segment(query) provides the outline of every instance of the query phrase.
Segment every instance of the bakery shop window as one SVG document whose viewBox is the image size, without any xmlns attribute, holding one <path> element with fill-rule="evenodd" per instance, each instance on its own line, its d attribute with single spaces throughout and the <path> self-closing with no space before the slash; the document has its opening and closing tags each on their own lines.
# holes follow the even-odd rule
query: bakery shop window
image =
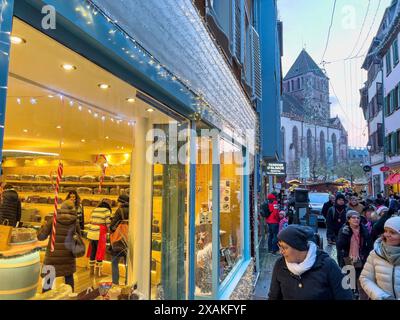
<svg viewBox="0 0 400 320">
<path fill-rule="evenodd" d="M 132 211 L 135 195 L 132 189 L 135 173 L 132 165 L 135 154 L 135 128 L 141 120 L 154 125 L 168 124 L 172 119 L 136 97 L 137 92 L 135 88 L 21 21 L 14 18 L 13 33 L 23 38 L 25 43 L 12 45 L 10 59 L 3 154 L 3 185 L 7 184 L 18 196 L 21 202 L 21 215 L 18 227 L 13 230 L 9 249 L 22 244 L 34 244 L 35 248 L 41 247 L 40 260 L 42 267 L 47 258 L 46 251 L 49 236 L 43 237 L 43 241 L 37 241 L 36 234 L 53 216 L 56 192 L 58 187 L 58 211 L 71 210 L 75 214 L 87 250 L 90 246 L 91 254 L 76 259 L 76 271 L 73 263 L 67 268 L 56 268 L 57 278 L 51 291 L 42 293 L 41 286 L 37 287 L 37 297 L 45 299 L 50 297 L 67 298 L 71 289 L 64 285 L 64 281 L 69 284 L 74 280 L 74 292 L 79 293 L 102 282 L 109 281 L 121 286 L 127 284 L 127 252 L 134 245 L 122 236 L 122 246 L 114 246 L 110 238 L 120 223 L 132 224 Z M 73 207 L 63 206 L 67 199 L 71 200 Z M 64 171 L 59 175 L 60 164 Z M 35 278 L 33 282 L 39 283 L 39 278 Z"/>
<path fill-rule="evenodd" d="M 238 263 L 242 257 L 243 245 L 243 194 L 242 190 L 243 186 L 243 170 L 244 158 L 241 148 L 222 138 L 220 141 L 220 269 L 219 278 L 222 282 L 234 267 Z"/>
<path fill-rule="evenodd" d="M 213 170 L 212 161 L 212 142 L 211 137 L 201 134 L 201 130 L 199 130 L 197 140 L 196 184 L 195 223 L 195 232 L 196 236 L 195 243 L 195 296 L 212 296 L 212 234 L 212 194 L 213 190 L 212 185 Z"/>
<path fill-rule="evenodd" d="M 171 124 L 157 124 L 152 127 L 155 129 L 154 140 L 153 178 L 152 211 L 151 264 L 151 299 L 158 299 L 181 300 L 187 299 L 188 273 L 189 256 L 188 251 L 188 207 L 189 203 L 188 198 L 189 169 L 188 160 L 188 139 L 189 135 L 187 122 L 183 122 L 178 125 Z"/>
</svg>

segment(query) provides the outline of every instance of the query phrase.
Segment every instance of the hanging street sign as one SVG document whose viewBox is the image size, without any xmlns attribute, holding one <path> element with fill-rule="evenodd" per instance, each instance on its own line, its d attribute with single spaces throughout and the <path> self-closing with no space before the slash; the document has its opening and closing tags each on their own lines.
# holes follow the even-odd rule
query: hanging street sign
<svg viewBox="0 0 400 320">
<path fill-rule="evenodd" d="M 266 175 L 279 176 L 286 176 L 286 163 L 284 162 L 271 162 L 266 164 Z"/>
</svg>

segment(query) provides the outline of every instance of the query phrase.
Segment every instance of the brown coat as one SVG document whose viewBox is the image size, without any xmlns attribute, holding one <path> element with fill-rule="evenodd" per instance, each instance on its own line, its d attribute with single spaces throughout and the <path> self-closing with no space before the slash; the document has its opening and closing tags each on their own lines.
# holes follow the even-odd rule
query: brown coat
<svg viewBox="0 0 400 320">
<path fill-rule="evenodd" d="M 50 252 L 51 240 L 49 242 L 44 261 L 44 265 L 51 265 L 55 267 L 57 277 L 71 275 L 76 272 L 76 259 L 72 254 L 70 249 L 73 242 L 73 236 L 76 228 L 77 233 L 81 233 L 78 219 L 75 211 L 71 210 L 60 209 L 57 216 L 56 233 L 54 252 Z M 38 234 L 38 239 L 42 241 L 51 236 L 52 228 L 52 218 L 40 230 Z"/>
</svg>

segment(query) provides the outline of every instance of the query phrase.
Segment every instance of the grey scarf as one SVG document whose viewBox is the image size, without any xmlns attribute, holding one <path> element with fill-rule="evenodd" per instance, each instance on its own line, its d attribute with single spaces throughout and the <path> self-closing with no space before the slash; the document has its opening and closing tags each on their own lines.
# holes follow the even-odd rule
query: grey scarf
<svg viewBox="0 0 400 320">
<path fill-rule="evenodd" d="M 390 246 L 385 243 L 382 240 L 381 245 L 381 255 L 389 262 L 393 265 L 395 266 L 399 266 L 400 264 L 400 246 Z"/>
</svg>

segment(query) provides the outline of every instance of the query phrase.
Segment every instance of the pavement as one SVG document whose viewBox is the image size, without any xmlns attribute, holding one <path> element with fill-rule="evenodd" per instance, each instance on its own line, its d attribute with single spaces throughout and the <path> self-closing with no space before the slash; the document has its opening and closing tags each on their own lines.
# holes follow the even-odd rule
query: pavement
<svg viewBox="0 0 400 320">
<path fill-rule="evenodd" d="M 267 300 L 271 279 L 272 271 L 276 261 L 280 256 L 278 253 L 276 255 L 268 253 L 266 242 L 264 240 L 260 246 L 260 273 L 253 292 L 252 300 Z M 336 248 L 333 246 L 327 244 L 326 235 L 326 228 L 319 228 L 318 231 L 323 241 L 324 246 L 324 250 L 336 261 Z"/>
</svg>

